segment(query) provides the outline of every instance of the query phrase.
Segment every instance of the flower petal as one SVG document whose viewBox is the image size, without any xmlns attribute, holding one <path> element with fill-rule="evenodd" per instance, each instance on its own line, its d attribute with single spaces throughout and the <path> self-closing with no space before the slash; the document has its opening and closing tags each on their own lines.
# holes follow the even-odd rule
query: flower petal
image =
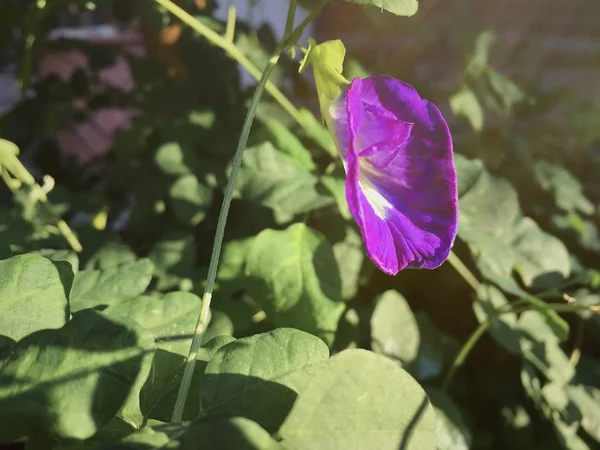
<svg viewBox="0 0 600 450">
<path fill-rule="evenodd" d="M 347 200 L 351 211 L 361 230 L 368 254 L 380 269 L 387 273 L 394 274 L 407 267 L 437 268 L 447 257 L 456 235 L 458 220 L 458 210 L 456 176 L 453 161 L 451 135 L 439 110 L 430 102 L 421 98 L 412 86 L 386 76 L 377 76 L 363 80 L 356 78 L 343 98 L 346 108 L 346 117 L 335 127 L 337 143 L 347 143 L 345 150 L 347 178 L 346 182 Z"/>
</svg>

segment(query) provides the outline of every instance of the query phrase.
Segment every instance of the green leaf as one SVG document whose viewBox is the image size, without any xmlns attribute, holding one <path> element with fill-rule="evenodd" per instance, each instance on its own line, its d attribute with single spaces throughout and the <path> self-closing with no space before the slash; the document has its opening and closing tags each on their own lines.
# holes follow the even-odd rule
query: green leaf
<svg viewBox="0 0 600 450">
<path fill-rule="evenodd" d="M 419 345 L 417 357 L 408 365 L 405 368 L 409 373 L 419 380 L 429 380 L 438 377 L 444 369 L 445 364 L 451 362 L 458 351 L 459 344 L 452 338 L 446 335 L 439 330 L 428 315 L 424 311 L 420 311 L 414 314 L 418 326 L 419 338 Z"/>
<path fill-rule="evenodd" d="M 450 106 L 454 114 L 465 117 L 469 122 L 472 128 L 477 131 L 481 131 L 483 129 L 484 119 L 484 115 L 482 107 L 473 91 L 469 87 L 464 86 L 450 97 Z"/>
<path fill-rule="evenodd" d="M 188 278 L 193 276 L 193 270 L 195 263 L 195 243 L 194 236 L 184 233 L 170 233 L 161 240 L 155 242 L 148 255 L 149 259 L 153 262 L 155 275 L 159 278 L 159 282 L 157 286 L 159 290 L 171 289 L 179 284 L 182 278 Z"/>
<path fill-rule="evenodd" d="M 584 356 L 577 366 L 577 373 L 572 385 L 569 385 L 568 392 L 569 397 L 577 407 L 581 414 L 581 427 L 600 444 L 600 384 L 598 375 L 600 374 L 600 364 L 597 359 L 592 359 Z"/>
<path fill-rule="evenodd" d="M 457 153 L 454 157 L 457 174 L 458 188 L 458 192 L 459 198 L 472 190 L 485 170 L 482 161 L 478 159 L 471 160 L 462 155 Z"/>
<path fill-rule="evenodd" d="M 68 262 L 71 266 L 73 273 L 77 273 L 79 269 L 79 259 L 78 254 L 71 250 L 43 249 L 34 251 L 30 254 L 36 254 L 55 262 Z"/>
<path fill-rule="evenodd" d="M 512 81 L 498 72 L 488 67 L 485 73 L 487 82 L 489 83 L 489 86 L 495 95 L 494 98 L 494 104 L 497 109 L 507 114 L 510 113 L 514 106 L 525 99 L 525 93 Z"/>
<path fill-rule="evenodd" d="M 75 277 L 70 297 L 71 311 L 79 311 L 83 309 L 110 305 L 139 296 L 143 293 L 149 284 L 152 276 L 153 266 L 150 260 L 145 259 L 140 260 L 103 270 L 86 270 L 78 272 Z"/>
<path fill-rule="evenodd" d="M 371 449 L 386 450 L 436 450 L 436 427 L 435 414 L 424 391 L 412 377 L 389 359 L 364 350 L 346 350 L 334 356 L 317 367 L 310 381 L 300 393 L 290 413 L 279 431 L 283 446 L 289 450 L 329 450 L 334 449 L 357 450 Z"/>
<path fill-rule="evenodd" d="M 103 270 L 117 267 L 123 264 L 134 262 L 137 258 L 135 254 L 127 245 L 116 242 L 108 242 L 93 254 L 86 264 L 85 269 L 96 269 Z"/>
<path fill-rule="evenodd" d="M 172 184 L 169 190 L 170 201 L 176 216 L 182 223 L 193 226 L 199 224 L 205 217 L 211 206 L 213 196 L 212 189 L 200 183 L 196 177 L 190 173 L 182 176 Z"/>
<path fill-rule="evenodd" d="M 371 319 L 371 348 L 376 352 L 388 356 L 405 364 L 412 362 L 417 356 L 419 350 L 420 338 L 418 324 L 408 304 L 402 295 L 395 291 L 389 290 L 380 295 L 377 299 Z"/>
<path fill-rule="evenodd" d="M 277 430 L 289 412 L 297 395 L 312 377 L 311 366 L 327 359 L 330 351 L 323 341 L 307 333 L 292 329 L 281 328 L 273 331 L 237 340 L 219 349 L 206 367 L 201 388 L 201 411 L 204 416 L 241 416 L 254 420 L 269 431 Z"/>
<path fill-rule="evenodd" d="M 494 176 L 483 170 L 470 185 L 470 189 L 463 191 L 460 201 L 460 226 L 459 231 L 461 238 L 467 242 L 474 241 L 468 237 L 473 229 L 499 239 L 506 236 L 521 214 L 517 193 L 513 186 L 505 179 Z M 475 174 L 480 170 L 477 162 L 471 161 L 471 166 L 467 169 L 472 173 L 471 178 L 475 178 Z M 468 167 L 463 162 L 463 168 Z"/>
<path fill-rule="evenodd" d="M 581 183 L 568 171 L 562 167 L 545 161 L 542 161 L 535 164 L 535 175 L 538 182 L 543 189 L 553 195 L 557 206 L 560 208 L 570 212 L 578 211 L 584 214 L 589 215 L 593 214 L 595 210 L 594 206 L 583 193 Z"/>
<path fill-rule="evenodd" d="M 490 285 L 482 285 L 478 293 L 477 301 L 473 303 L 473 308 L 476 316 L 480 323 L 489 321 L 489 331 L 492 337 L 509 352 L 516 355 L 520 355 L 520 342 L 522 338 L 521 332 L 518 328 L 518 319 L 516 314 L 512 312 L 506 312 L 498 315 L 499 311 L 507 311 L 510 305 L 508 301 L 501 291 L 495 287 Z"/>
<path fill-rule="evenodd" d="M 318 120 L 311 111 L 305 108 L 300 108 L 299 112 L 302 118 L 302 122 L 303 130 L 309 138 L 315 142 L 332 157 L 337 160 L 340 157 L 333 138 L 331 134 L 321 121 Z"/>
<path fill-rule="evenodd" d="M 353 227 L 348 226 L 346 229 L 344 240 L 340 241 L 333 245 L 334 254 L 340 271 L 342 286 L 342 298 L 346 300 L 353 298 L 357 293 L 365 254 L 361 237 Z"/>
<path fill-rule="evenodd" d="M 71 264 L 64 262 L 54 262 L 41 256 L 32 254 L 26 254 L 12 257 L 0 262 L 0 334 L 11 339 L 18 340 L 38 330 L 60 328 L 67 322 L 69 315 L 68 294 L 73 283 L 73 274 Z"/>
<path fill-rule="evenodd" d="M 363 5 L 370 5 L 392 13 L 398 16 L 413 16 L 417 12 L 419 4 L 417 0 L 345 0 L 348 2 Z"/>
<path fill-rule="evenodd" d="M 472 434 L 469 428 L 466 424 L 460 409 L 453 399 L 440 389 L 434 388 L 427 388 L 426 392 L 435 410 L 437 418 L 437 450 L 470 450 L 472 443 Z"/>
<path fill-rule="evenodd" d="M 280 151 L 288 156 L 298 165 L 306 170 L 311 171 L 316 168 L 310 152 L 291 131 L 278 120 L 273 118 L 264 117 L 260 120 L 268 132 L 275 147 Z"/>
<path fill-rule="evenodd" d="M 164 345 L 160 342 L 153 361 L 150 374 L 140 394 L 140 401 L 141 409 L 145 417 L 166 421 L 170 421 L 175 404 L 184 369 L 184 365 L 188 355 L 188 350 L 181 347 L 170 348 L 181 353 L 175 353 L 163 349 Z M 200 388 L 202 384 L 202 378 L 208 362 L 221 347 L 236 340 L 231 336 L 219 336 L 204 344 L 199 350 L 183 415 L 183 420 L 190 420 L 197 417 L 199 413 Z"/>
<path fill-rule="evenodd" d="M 309 38 L 309 48 L 302 61 L 299 70 L 301 73 L 309 63 L 312 67 L 322 116 L 327 120 L 330 116 L 329 109 L 332 104 L 338 100 L 344 90 L 348 87 L 349 83 L 342 75 L 344 61 L 346 50 L 343 44 L 340 40 L 330 40 L 317 45 L 315 41 Z"/>
<path fill-rule="evenodd" d="M 227 449 L 238 450 L 276 450 L 281 448 L 277 442 L 271 438 L 270 434 L 259 425 L 252 421 L 242 417 L 235 417 L 224 419 L 202 420 L 193 422 L 189 427 L 181 438 L 179 450 L 197 450 L 200 442 L 202 446 L 202 450 L 223 450 Z"/>
<path fill-rule="evenodd" d="M 253 296 L 276 326 L 288 326 L 298 328 L 320 336 L 328 343 L 332 342 L 339 319 L 344 309 L 341 296 L 341 282 L 338 267 L 330 244 L 321 234 L 302 224 L 298 223 L 280 231 L 268 229 L 258 234 L 252 244 L 247 258 L 246 275 L 258 282 Z"/>
<path fill-rule="evenodd" d="M 167 449 L 171 448 L 168 444 L 173 442 L 167 433 L 160 431 L 156 431 L 148 426 L 146 426 L 116 442 L 111 442 L 109 445 L 112 450 L 146 450 Z M 93 446 L 90 448 L 86 447 L 85 450 L 100 450 L 108 446 L 99 443 L 97 446 Z"/>
<path fill-rule="evenodd" d="M 562 242 L 553 236 L 542 231 L 532 219 L 526 217 L 521 219 L 511 231 L 509 242 L 514 251 L 515 259 L 514 266 L 527 286 L 539 289 L 547 289 L 555 286 L 566 278 L 571 273 L 571 264 L 568 251 Z"/>
<path fill-rule="evenodd" d="M 39 331 L 28 336 L 14 346 L 10 355 L 0 367 L 0 441 L 4 442 L 41 432 L 64 438 L 85 439 L 93 435 L 116 414 L 123 405 L 137 380 L 145 358 L 152 358 L 153 340 L 151 336 L 132 323 L 122 319 L 111 318 L 100 312 L 88 310 L 74 315 L 73 319 L 61 329 Z"/>
<path fill-rule="evenodd" d="M 334 198 L 336 202 L 337 206 L 342 217 L 348 220 L 352 218 L 348 205 L 346 198 L 345 179 L 326 175 L 321 178 L 321 183 L 331 194 Z"/>
<path fill-rule="evenodd" d="M 524 295 L 523 291 L 512 278 L 513 269 L 517 270 L 526 286 L 541 289 L 546 289 L 563 280 L 570 272 L 570 262 L 567 249 L 558 239 L 542 231 L 533 220 L 527 217 L 522 217 L 516 191 L 507 180 L 491 175 L 476 162 L 460 158 L 458 166 L 460 173 L 466 173 L 466 178 L 459 187 L 461 191 L 460 204 L 460 220 L 459 235 L 475 252 L 477 266 L 485 277 L 497 284 L 507 291 L 519 295 Z"/>
<path fill-rule="evenodd" d="M 257 147 L 247 149 L 245 152 L 236 187 L 237 192 L 245 199 L 262 204 L 273 209 L 279 216 L 288 220 L 295 214 L 304 213 L 321 207 L 330 203 L 331 199 L 318 193 L 316 189 L 317 178 L 297 164 L 288 156 L 276 150 L 271 143 L 267 142 Z"/>
<path fill-rule="evenodd" d="M 105 312 L 110 315 L 127 317 L 135 321 L 148 331 L 158 340 L 160 348 L 177 353 L 185 354 L 189 348 L 195 329 L 198 315 L 201 308 L 201 301 L 199 297 L 187 292 L 172 292 L 161 298 L 153 296 L 142 296 L 127 300 L 108 307 Z"/>
<path fill-rule="evenodd" d="M 183 175 L 195 172 L 201 167 L 201 163 L 198 157 L 191 148 L 178 142 L 169 142 L 160 146 L 156 151 L 154 159 L 156 164 L 165 174 L 172 175 Z"/>
<path fill-rule="evenodd" d="M 494 32 L 487 30 L 480 32 L 476 39 L 473 53 L 466 69 L 466 73 L 467 73 L 475 77 L 485 71 L 488 65 L 489 53 L 493 44 L 496 42 L 496 36 Z"/>
</svg>

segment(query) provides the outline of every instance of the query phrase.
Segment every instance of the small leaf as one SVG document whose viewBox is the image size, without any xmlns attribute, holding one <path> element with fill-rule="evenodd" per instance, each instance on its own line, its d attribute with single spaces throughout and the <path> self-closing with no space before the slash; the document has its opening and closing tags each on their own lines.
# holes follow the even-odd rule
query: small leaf
<svg viewBox="0 0 600 450">
<path fill-rule="evenodd" d="M 570 212 L 578 211 L 584 214 L 589 215 L 593 214 L 595 210 L 594 206 L 583 193 L 581 183 L 568 171 L 562 167 L 544 161 L 535 164 L 535 175 L 538 182 L 543 189 L 553 195 L 557 206 L 560 208 Z"/>
<path fill-rule="evenodd" d="M 328 347 L 319 339 L 307 333 L 295 329 L 280 328 L 273 331 L 237 340 L 220 348 L 208 363 L 204 375 L 201 390 L 201 408 L 203 416 L 241 416 L 254 420 L 269 431 L 277 430 L 289 412 L 298 393 L 312 377 L 311 366 L 327 359 L 329 355 Z"/>
<path fill-rule="evenodd" d="M 73 273 L 71 265 L 65 262 L 54 262 L 41 256 L 32 254 L 27 254 L 13 257 L 0 262 L 0 334 L 11 339 L 18 340 L 38 330 L 60 328 L 67 322 L 69 315 L 69 307 L 67 297 L 73 283 Z"/>
<path fill-rule="evenodd" d="M 258 234 L 254 240 L 247 258 L 246 275 L 257 281 L 253 297 L 259 303 L 276 326 L 290 326 L 316 334 L 328 342 L 332 342 L 339 319 L 344 309 L 341 296 L 341 282 L 338 267 L 330 244 L 321 234 L 307 227 L 303 224 L 297 223 L 282 231 L 267 229 Z"/>
<path fill-rule="evenodd" d="M 362 5 L 370 5 L 392 13 L 398 16 L 405 16 L 409 17 L 415 15 L 419 7 L 418 0 L 345 0 L 351 3 Z"/>
<path fill-rule="evenodd" d="M 414 316 L 407 302 L 398 292 L 389 290 L 378 296 L 371 320 L 371 344 L 373 351 L 400 361 L 405 365 L 413 361 L 418 354 L 420 339 L 418 326 Z"/>
<path fill-rule="evenodd" d="M 450 105 L 454 114 L 465 117 L 467 119 L 474 130 L 479 131 L 483 130 L 484 118 L 484 114 L 481 105 L 472 90 L 467 87 L 463 87 L 450 97 Z"/>
<path fill-rule="evenodd" d="M 152 276 L 153 266 L 150 260 L 145 259 L 140 260 L 104 270 L 87 270 L 81 271 L 76 274 L 70 296 L 71 310 L 75 312 L 84 309 L 110 305 L 139 296 L 143 293 L 149 284 Z"/>
<path fill-rule="evenodd" d="M 299 71 L 302 72 L 309 63 L 312 66 L 320 107 L 323 118 L 327 119 L 330 115 L 329 108 L 341 95 L 342 91 L 346 89 L 349 83 L 342 75 L 344 61 L 346 50 L 343 44 L 340 40 L 335 40 L 327 41 L 317 45 L 313 39 L 309 39 L 309 48 L 300 65 Z"/>
<path fill-rule="evenodd" d="M 61 329 L 39 331 L 28 336 L 14 346 L 9 357 L 5 360 L 0 368 L 0 441 L 5 442 L 40 432 L 50 433 L 61 438 L 86 439 L 93 435 L 116 414 L 123 405 L 137 380 L 144 360 L 152 357 L 153 341 L 151 336 L 130 322 L 120 319 L 111 318 L 97 311 L 87 310 L 74 315 L 73 319 Z"/>
<path fill-rule="evenodd" d="M 210 188 L 200 183 L 196 177 L 191 174 L 181 176 L 170 188 L 169 191 L 170 200 L 176 216 L 182 223 L 193 226 L 199 224 L 205 217 L 212 203 L 213 194 Z"/>
<path fill-rule="evenodd" d="M 165 174 L 172 175 L 183 175 L 196 172 L 201 165 L 201 163 L 197 156 L 190 147 L 183 145 L 178 142 L 170 142 L 160 146 L 156 152 L 154 160 L 157 165 Z"/>
<path fill-rule="evenodd" d="M 329 450 L 334 449 L 357 450 L 371 449 L 386 450 L 436 450 L 436 425 L 435 414 L 424 391 L 412 377 L 389 359 L 364 350 L 346 350 L 321 363 L 313 373 L 310 381 L 300 393 L 290 413 L 279 431 L 283 446 L 288 450 Z"/>
</svg>

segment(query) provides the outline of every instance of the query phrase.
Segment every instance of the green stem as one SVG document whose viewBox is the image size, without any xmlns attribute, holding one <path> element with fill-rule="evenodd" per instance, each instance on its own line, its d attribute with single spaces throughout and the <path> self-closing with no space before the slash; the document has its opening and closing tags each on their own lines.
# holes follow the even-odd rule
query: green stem
<svg viewBox="0 0 600 450">
<path fill-rule="evenodd" d="M 442 388 L 445 392 L 451 383 L 457 371 L 465 362 L 468 356 L 479 340 L 487 330 L 493 321 L 503 314 L 512 313 L 518 313 L 533 310 L 541 310 L 548 309 L 560 312 L 570 313 L 578 311 L 586 310 L 600 315 L 600 305 L 591 305 L 567 304 L 558 303 L 556 304 L 547 304 L 542 307 L 534 304 L 521 305 L 517 306 L 514 304 L 508 305 L 508 308 L 499 310 L 492 316 L 477 327 L 462 346 L 442 384 Z"/>
<path fill-rule="evenodd" d="M 296 5 L 297 1 L 295 0 L 290 0 L 290 4 L 288 10 L 286 21 L 284 36 L 290 36 L 292 35 L 295 16 L 296 9 Z"/>
<path fill-rule="evenodd" d="M 453 267 L 474 290 L 478 292 L 480 287 L 480 283 L 474 275 L 453 251 L 451 251 L 448 257 L 448 261 Z"/>
<path fill-rule="evenodd" d="M 200 22 L 188 13 L 178 6 L 174 4 L 169 0 L 154 0 L 187 25 L 206 38 L 211 43 L 222 49 L 233 59 L 237 62 L 253 76 L 256 80 L 260 80 L 262 72 L 236 47 L 234 43 L 229 41 Z M 298 124 L 302 124 L 302 117 L 299 111 L 275 85 L 271 82 L 267 81 L 265 89 Z M 324 4 L 327 0 L 320 2 Z"/>
<path fill-rule="evenodd" d="M 268 80 L 282 52 L 301 32 L 327 2 L 329 0 L 321 0 L 317 6 L 310 13 L 307 17 L 289 36 L 285 36 L 277 47 L 262 74 L 252 98 L 242 129 L 240 137 L 233 160 L 230 176 L 225 191 L 217 223 L 216 230 L 202 303 L 201 309 L 187 359 L 184 366 L 184 370 L 176 401 L 172 418 L 173 423 L 181 422 L 186 401 L 193 374 L 199 348 L 205 331 L 208 325 L 210 306 L 224 235 L 225 228 L 238 172 L 241 165 L 243 154 L 260 100 L 269 83 Z M 154 0 L 166 7 L 166 0 Z M 220 36 L 211 31 L 221 42 Z M 188 15 L 196 25 L 202 25 L 195 21 Z M 229 49 L 230 43 L 225 42 Z M 237 48 L 233 47 L 237 53 Z"/>
<path fill-rule="evenodd" d="M 225 35 L 225 39 L 229 42 L 233 43 L 234 42 L 236 22 L 236 9 L 235 5 L 231 4 L 228 6 L 227 18 Z"/>
</svg>

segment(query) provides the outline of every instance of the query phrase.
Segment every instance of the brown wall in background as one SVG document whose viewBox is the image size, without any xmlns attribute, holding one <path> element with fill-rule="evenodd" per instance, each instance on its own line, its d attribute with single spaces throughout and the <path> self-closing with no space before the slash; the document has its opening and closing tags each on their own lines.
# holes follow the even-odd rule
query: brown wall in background
<svg viewBox="0 0 600 450">
<path fill-rule="evenodd" d="M 368 9 L 344 2 L 331 2 L 317 19 L 316 34 L 319 41 L 338 38 L 345 42 L 349 55 L 357 57 L 371 67 L 386 67 L 390 72 L 402 74 L 404 66 L 419 67 L 424 77 L 430 77 L 437 82 L 452 83 L 459 69 L 455 52 L 449 60 L 449 46 L 460 45 L 460 35 L 490 28 L 498 34 L 498 40 L 491 53 L 492 62 L 510 75 L 515 74 L 525 78 L 539 76 L 541 85 L 547 88 L 570 87 L 586 98 L 592 98 L 600 103 L 600 0 L 421 0 L 419 11 L 413 18 L 398 18 L 373 8 Z"/>
</svg>

